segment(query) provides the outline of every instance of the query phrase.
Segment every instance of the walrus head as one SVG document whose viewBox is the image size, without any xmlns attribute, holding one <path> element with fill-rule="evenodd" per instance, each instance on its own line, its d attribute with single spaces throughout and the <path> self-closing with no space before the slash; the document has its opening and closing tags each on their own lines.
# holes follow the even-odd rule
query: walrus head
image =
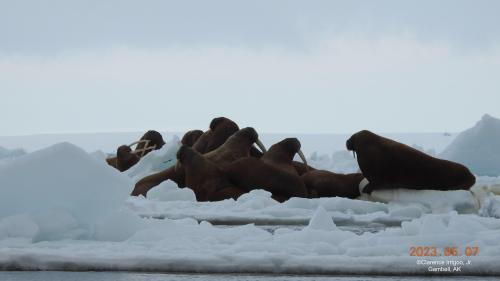
<svg viewBox="0 0 500 281">
<path fill-rule="evenodd" d="M 359 143 L 364 140 L 365 140 L 367 136 L 374 135 L 373 133 L 367 130 L 362 130 L 352 135 L 346 142 L 346 146 L 347 150 L 352 151 L 353 151 L 353 155 L 355 159 Z"/>
<path fill-rule="evenodd" d="M 132 152 L 131 148 L 130 147 L 126 145 L 121 145 L 117 150 L 117 158 L 120 159 L 126 160 L 131 158 Z"/>
<path fill-rule="evenodd" d="M 308 165 L 307 162 L 306 158 L 301 149 L 301 145 L 300 141 L 296 138 L 287 138 L 276 144 L 282 147 L 287 153 L 289 153 L 291 160 L 295 156 L 293 155 L 298 154 L 301 159 L 306 166 Z"/>
<path fill-rule="evenodd" d="M 231 131 L 231 134 L 239 130 L 238 126 L 235 122 L 228 118 L 224 117 L 219 117 L 212 119 L 212 120 L 209 126 L 210 130 L 215 131 L 219 129 L 223 129 L 227 131 Z"/>
<path fill-rule="evenodd" d="M 215 131 L 217 127 L 224 123 L 234 123 L 233 121 L 228 118 L 224 117 L 218 117 L 211 120 L 209 127 L 212 131 Z"/>
<path fill-rule="evenodd" d="M 132 152 L 132 150 L 129 146 L 125 145 L 121 145 L 117 150 L 117 155 L 116 168 L 120 171 L 124 172 L 123 171 L 127 170 L 138 162 L 140 158 L 139 156 Z"/>
<path fill-rule="evenodd" d="M 163 140 L 162 135 L 158 132 L 154 130 L 149 130 L 142 136 L 140 140 L 149 140 L 148 147 L 153 146 L 155 146 L 154 150 L 155 149 L 159 149 L 163 147 L 164 144 L 165 146 L 165 141 Z M 146 145 L 146 143 L 139 143 L 136 148 L 136 150 L 144 149 Z"/>
<path fill-rule="evenodd" d="M 246 140 L 253 144 L 254 143 L 259 147 L 261 151 L 265 153 L 267 151 L 265 147 L 261 141 L 260 142 L 259 137 L 257 132 L 254 128 L 250 127 L 247 127 L 242 129 L 241 129 L 232 136 L 230 137 L 234 140 Z"/>
<path fill-rule="evenodd" d="M 192 130 L 185 133 L 181 141 L 182 144 L 187 146 L 192 147 L 197 140 L 198 140 L 203 133 L 203 131 L 199 130 Z"/>
<path fill-rule="evenodd" d="M 200 140 L 205 139 L 199 143 L 194 143 L 193 148 L 203 154 L 214 150 L 220 146 L 232 135 L 239 130 L 238 125 L 230 119 L 223 117 L 217 117 L 212 120 L 209 127 L 210 129 L 204 133 L 208 135 L 204 138 L 200 136 Z"/>
</svg>

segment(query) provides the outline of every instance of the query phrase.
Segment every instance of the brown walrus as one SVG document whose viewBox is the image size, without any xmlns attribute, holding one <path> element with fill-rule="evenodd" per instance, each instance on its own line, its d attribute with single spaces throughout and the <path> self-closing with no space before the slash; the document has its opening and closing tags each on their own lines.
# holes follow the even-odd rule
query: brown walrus
<svg viewBox="0 0 500 281">
<path fill-rule="evenodd" d="M 193 130 L 186 132 L 181 140 L 181 143 L 189 147 L 192 147 L 201 136 L 203 133 L 203 131 L 199 130 Z"/>
<path fill-rule="evenodd" d="M 267 152 L 264 146 L 258 138 L 258 134 L 254 128 L 250 127 L 246 127 L 238 131 L 229 137 L 224 143 L 216 149 L 203 155 L 207 159 L 211 161 L 216 164 L 223 169 L 236 160 L 245 157 L 250 157 L 251 153 L 251 149 L 255 143 L 263 152 Z"/>
<path fill-rule="evenodd" d="M 258 139 L 258 135 L 253 128 L 247 128 L 238 131 L 236 123 L 225 117 L 220 117 L 212 120 L 210 124 L 210 130 L 203 134 L 199 138 L 193 146 L 193 149 L 203 154 L 202 151 L 209 151 L 207 157 L 220 164 L 216 158 L 219 157 L 231 159 L 227 153 L 222 156 L 219 155 L 223 150 L 213 153 L 212 152 L 218 149 L 221 145 L 216 147 L 219 143 L 224 144 L 234 135 L 242 136 L 246 135 L 252 139 L 239 139 L 236 137 L 231 141 L 235 147 L 245 147 L 237 153 L 245 155 L 246 156 L 248 152 L 244 149 L 248 148 L 250 150 L 254 149 L 253 144 L 255 141 L 262 149 L 266 149 Z M 164 181 L 169 179 L 177 183 L 179 187 L 185 187 L 185 176 L 182 168 L 182 164 L 179 163 L 165 170 L 148 176 L 140 180 L 135 186 L 131 194 L 133 196 L 143 195 L 145 196 L 150 189 Z M 249 144 L 249 148 L 245 146 Z"/>
<path fill-rule="evenodd" d="M 117 156 L 107 158 L 106 161 L 109 165 L 123 172 L 123 171 L 127 170 L 138 162 L 140 158 L 144 156 L 150 152 L 154 150 L 162 148 L 165 143 L 162 136 L 159 132 L 152 130 L 148 130 L 140 139 L 140 140 L 129 145 L 124 145 L 120 146 L 117 150 Z M 131 147 L 136 144 L 137 144 L 135 149 L 132 151 Z M 128 154 L 133 154 L 138 157 L 135 157 Z M 120 153 L 122 157 L 117 157 Z M 129 146 L 129 149 L 124 148 Z M 132 159 L 138 159 L 136 161 Z"/>
<path fill-rule="evenodd" d="M 468 190 L 475 182 L 475 177 L 466 167 L 458 163 L 440 159 L 430 156 L 413 148 L 387 138 L 382 137 L 366 130 L 353 134 L 347 141 L 346 148 L 356 154 L 358 163 L 361 170 L 368 182 L 363 182 L 364 188 L 363 192 L 369 193 L 374 190 L 403 188 L 420 190 L 424 189 L 443 190 L 457 190 L 461 189 Z"/>
<path fill-rule="evenodd" d="M 359 185 L 364 177 L 362 173 L 343 174 L 339 174 L 323 170 L 312 170 L 302 175 L 301 178 L 310 193 L 315 193 L 317 197 L 342 197 L 354 199 L 360 196 Z"/>
<path fill-rule="evenodd" d="M 212 150 L 223 144 L 227 139 L 231 135 L 239 129 L 236 123 L 229 119 L 224 117 L 213 118 L 211 122 L 208 130 L 200 135 L 192 145 L 193 149 L 201 153 Z M 150 189 L 164 181 L 168 180 L 172 180 L 181 188 L 185 187 L 184 172 L 180 165 L 174 165 L 172 167 L 145 177 L 138 182 L 136 184 L 130 195 L 135 196 L 141 195 L 145 196 Z"/>
<path fill-rule="evenodd" d="M 225 143 L 216 149 L 203 155 L 186 146 L 182 146 L 177 155 L 179 160 L 175 169 L 182 169 L 185 177 L 185 184 L 195 192 L 198 201 L 215 201 L 230 198 L 237 198 L 245 191 L 230 183 L 226 177 L 224 171 L 231 163 L 238 159 L 245 157 L 250 157 L 250 149 L 255 142 L 265 151 L 258 138 L 257 132 L 251 126 L 238 131 L 228 138 Z"/>
<path fill-rule="evenodd" d="M 153 130 L 149 130 L 142 136 L 139 142 L 136 147 L 135 151 L 139 151 L 144 150 L 144 152 L 139 156 L 144 156 L 150 152 L 154 150 L 157 150 L 162 148 L 165 143 L 162 136 L 159 132 Z"/>
<path fill-rule="evenodd" d="M 138 162 L 139 162 L 140 158 L 137 154 L 133 153 L 131 148 L 130 147 L 126 145 L 122 145 L 117 149 L 116 164 L 116 168 L 121 172 L 125 171 L 127 170 Z"/>
<path fill-rule="evenodd" d="M 273 145 L 269 149 L 260 159 L 252 157 L 246 157 L 232 163 L 226 169 L 227 174 L 230 179 L 235 185 L 243 188 L 247 191 L 259 188 L 266 190 L 272 193 L 273 198 L 282 202 L 287 200 L 292 197 L 308 197 L 308 193 L 306 187 L 300 178 L 297 171 L 293 165 L 293 161 L 294 155 L 298 153 L 307 166 L 307 162 L 300 148 L 300 142 L 295 138 L 288 138 Z"/>
<path fill-rule="evenodd" d="M 182 145 L 177 154 L 178 162 L 182 164 L 186 179 L 186 185 L 194 191 L 197 201 L 217 201 L 230 198 L 237 199 L 241 194 L 245 193 L 245 191 L 233 185 L 227 178 L 224 172 L 219 167 L 190 147 Z"/>
<path fill-rule="evenodd" d="M 209 126 L 209 130 L 202 134 L 193 145 L 192 148 L 202 154 L 209 152 L 217 148 L 223 144 L 229 137 L 239 130 L 238 125 L 233 121 L 225 117 L 217 117 L 212 120 Z"/>
</svg>

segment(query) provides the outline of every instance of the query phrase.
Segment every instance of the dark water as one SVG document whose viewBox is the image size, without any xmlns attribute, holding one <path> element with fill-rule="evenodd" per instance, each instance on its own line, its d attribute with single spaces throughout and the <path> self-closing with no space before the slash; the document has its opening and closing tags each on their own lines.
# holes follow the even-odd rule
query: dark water
<svg viewBox="0 0 500 281">
<path fill-rule="evenodd" d="M 212 274 L 208 275 L 204 274 L 156 274 L 134 273 L 96 272 L 0 272 L 0 281 L 22 281 L 26 280 L 33 281 L 92 281 L 96 280 L 111 281 L 212 281 L 249 281 L 253 280 L 262 281 L 286 281 L 290 280 L 295 281 L 305 280 L 310 281 L 382 281 L 386 280 L 390 281 L 409 280 L 413 281 L 429 279 L 435 281 L 456 280 L 471 281 L 498 280 L 498 277 L 413 277 L 381 276 L 374 277 L 364 276 L 320 276 L 266 275 Z"/>
</svg>

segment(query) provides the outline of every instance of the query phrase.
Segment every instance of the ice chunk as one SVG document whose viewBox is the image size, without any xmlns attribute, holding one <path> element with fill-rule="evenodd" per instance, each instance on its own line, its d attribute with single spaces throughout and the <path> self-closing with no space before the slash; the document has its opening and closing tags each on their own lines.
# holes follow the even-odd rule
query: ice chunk
<svg viewBox="0 0 500 281">
<path fill-rule="evenodd" d="M 166 143 L 161 149 L 152 151 L 145 156 L 141 158 L 139 162 L 128 170 L 125 173 L 136 181 L 137 181 L 148 175 L 164 170 L 176 164 L 176 154 L 181 144 L 179 139 L 177 136 L 173 136 L 173 138 Z"/>
<path fill-rule="evenodd" d="M 148 198 L 152 200 L 163 201 L 185 201 L 196 202 L 196 197 L 192 189 L 188 188 L 178 188 L 174 182 L 170 181 L 165 181 L 148 192 Z"/>
<path fill-rule="evenodd" d="M 131 180 L 103 162 L 97 160 L 79 148 L 69 143 L 62 143 L 31 153 L 16 159 L 0 167 L 0 190 L 3 194 L 0 198 L 0 218 L 21 213 L 29 213 L 34 214 L 44 212 L 55 208 L 65 210 L 77 221 L 79 225 L 88 228 L 97 221 L 122 205 L 128 196 L 133 185 Z M 57 217 L 67 222 L 68 216 Z M 57 220 L 52 223 L 57 224 Z"/>
<path fill-rule="evenodd" d="M 316 210 L 307 227 L 309 229 L 331 231 L 336 229 L 336 226 L 332 219 L 331 215 L 329 215 L 327 211 L 321 206 L 319 206 Z"/>
<path fill-rule="evenodd" d="M 456 138 L 442 153 L 440 157 L 461 163 L 467 166 L 475 175 L 496 176 L 500 175 L 500 120 L 487 114 L 482 117 L 482 118 L 475 126 L 459 134 Z"/>
<path fill-rule="evenodd" d="M 433 213 L 446 213 L 450 211 L 455 210 L 461 213 L 473 213 L 477 212 L 477 201 L 472 192 L 464 190 L 448 191 L 426 190 L 394 189 L 388 190 L 377 190 L 372 192 L 371 196 L 372 200 L 383 202 L 414 203 L 418 203 L 432 210 Z"/>
</svg>

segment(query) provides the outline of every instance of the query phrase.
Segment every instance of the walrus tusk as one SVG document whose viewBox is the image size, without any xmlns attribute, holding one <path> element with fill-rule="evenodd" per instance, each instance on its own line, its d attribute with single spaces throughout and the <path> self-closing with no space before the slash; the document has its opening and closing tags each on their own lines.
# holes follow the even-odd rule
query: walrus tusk
<svg viewBox="0 0 500 281">
<path fill-rule="evenodd" d="M 258 139 L 255 142 L 256 144 L 260 149 L 263 153 L 266 153 L 267 151 L 263 143 Z"/>
<path fill-rule="evenodd" d="M 356 159 L 356 155 L 354 149 L 353 151 L 353 155 L 354 159 Z"/>
<path fill-rule="evenodd" d="M 299 149 L 299 151 L 297 153 L 302 160 L 303 162 L 306 166 L 306 170 L 309 170 L 309 167 L 305 156 L 302 151 L 302 150 Z"/>
<path fill-rule="evenodd" d="M 127 146 L 131 147 L 135 145 L 142 144 L 144 143 L 144 148 L 141 149 L 137 149 L 137 148 L 132 152 L 135 153 L 140 153 L 139 157 L 141 157 L 142 158 L 147 150 L 154 150 L 156 149 L 156 145 L 148 146 L 150 142 L 150 140 L 140 140 L 134 142 Z"/>
</svg>

